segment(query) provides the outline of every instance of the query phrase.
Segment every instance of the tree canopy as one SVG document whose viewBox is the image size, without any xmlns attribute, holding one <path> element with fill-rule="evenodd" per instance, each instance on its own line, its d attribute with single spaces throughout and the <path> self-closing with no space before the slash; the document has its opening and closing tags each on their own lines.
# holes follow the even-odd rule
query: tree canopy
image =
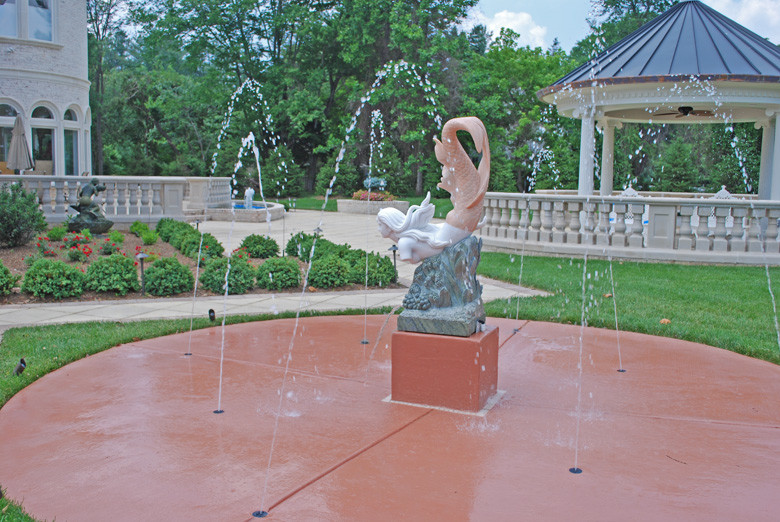
<svg viewBox="0 0 780 522">
<path fill-rule="evenodd" d="M 578 168 L 579 124 L 538 100 L 535 93 L 674 4 L 676 0 L 598 0 L 590 33 L 567 54 L 555 43 L 548 50 L 519 45 L 520 35 L 506 29 L 494 36 L 482 25 L 465 31 L 460 24 L 476 0 L 218 0 L 89 0 L 94 163 L 97 173 L 120 175 L 230 176 L 234 172 L 242 139 L 252 132 L 257 140 L 266 195 L 285 197 L 325 190 L 336 176 L 333 189 L 346 195 L 360 188 L 366 175 L 385 175 L 391 192 L 404 195 L 434 190 L 441 174 L 431 143 L 446 119 L 467 114 L 481 117 L 488 130 L 492 152 L 491 191 L 528 191 L 538 188 L 575 188 Z M 631 124 L 616 132 L 615 185 L 633 185 L 636 189 L 716 190 L 723 184 L 733 192 L 756 191 L 760 132 L 747 125 L 673 126 Z M 241 186 L 257 185 L 256 163 L 245 158 L 236 174 Z M 685 158 L 703 158 L 695 167 Z"/>
</svg>

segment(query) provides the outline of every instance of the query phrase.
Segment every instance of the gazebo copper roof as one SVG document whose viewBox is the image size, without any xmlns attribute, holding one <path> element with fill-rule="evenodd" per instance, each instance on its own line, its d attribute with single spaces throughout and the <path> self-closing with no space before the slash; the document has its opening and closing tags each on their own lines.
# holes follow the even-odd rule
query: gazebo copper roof
<svg viewBox="0 0 780 522">
<path fill-rule="evenodd" d="M 538 93 L 540 98 L 567 86 L 574 88 L 589 86 L 595 81 L 603 85 L 671 81 L 693 76 L 712 81 L 718 80 L 760 82 L 780 82 L 780 48 L 697 0 L 684 0 L 592 59 Z"/>
</svg>

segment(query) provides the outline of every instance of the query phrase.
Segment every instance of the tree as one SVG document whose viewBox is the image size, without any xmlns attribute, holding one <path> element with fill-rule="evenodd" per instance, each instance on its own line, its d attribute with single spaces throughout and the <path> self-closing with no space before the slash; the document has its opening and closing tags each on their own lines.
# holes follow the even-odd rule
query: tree
<svg viewBox="0 0 780 522">
<path fill-rule="evenodd" d="M 105 86 L 104 60 L 106 53 L 106 48 L 110 39 L 116 36 L 122 23 L 122 12 L 125 7 L 124 0 L 87 0 L 87 16 L 90 39 L 90 68 L 92 84 L 90 104 L 93 116 L 92 138 L 93 163 L 97 175 L 104 175 L 104 165 L 103 161 L 104 153 L 104 114 L 103 110 Z"/>
</svg>

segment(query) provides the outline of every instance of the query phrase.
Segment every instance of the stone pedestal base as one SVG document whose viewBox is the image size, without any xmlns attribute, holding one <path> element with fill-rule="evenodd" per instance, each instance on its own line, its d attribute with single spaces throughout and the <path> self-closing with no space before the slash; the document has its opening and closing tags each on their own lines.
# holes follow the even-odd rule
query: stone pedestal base
<svg viewBox="0 0 780 522">
<path fill-rule="evenodd" d="M 392 400 L 473 412 L 480 411 L 497 391 L 498 359 L 498 327 L 488 326 L 484 332 L 478 332 L 467 338 L 397 331 L 392 335 Z"/>
</svg>

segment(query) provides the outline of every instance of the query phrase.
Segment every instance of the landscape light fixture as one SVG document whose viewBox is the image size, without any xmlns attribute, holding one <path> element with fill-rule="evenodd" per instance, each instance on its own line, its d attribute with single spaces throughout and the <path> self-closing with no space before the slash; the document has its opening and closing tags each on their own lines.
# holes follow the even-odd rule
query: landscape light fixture
<svg viewBox="0 0 780 522">
<path fill-rule="evenodd" d="M 142 289 L 142 295 L 145 295 L 145 287 L 144 264 L 144 259 L 150 256 L 144 252 L 140 252 L 134 256 L 140 263 L 141 277 Z"/>
</svg>

